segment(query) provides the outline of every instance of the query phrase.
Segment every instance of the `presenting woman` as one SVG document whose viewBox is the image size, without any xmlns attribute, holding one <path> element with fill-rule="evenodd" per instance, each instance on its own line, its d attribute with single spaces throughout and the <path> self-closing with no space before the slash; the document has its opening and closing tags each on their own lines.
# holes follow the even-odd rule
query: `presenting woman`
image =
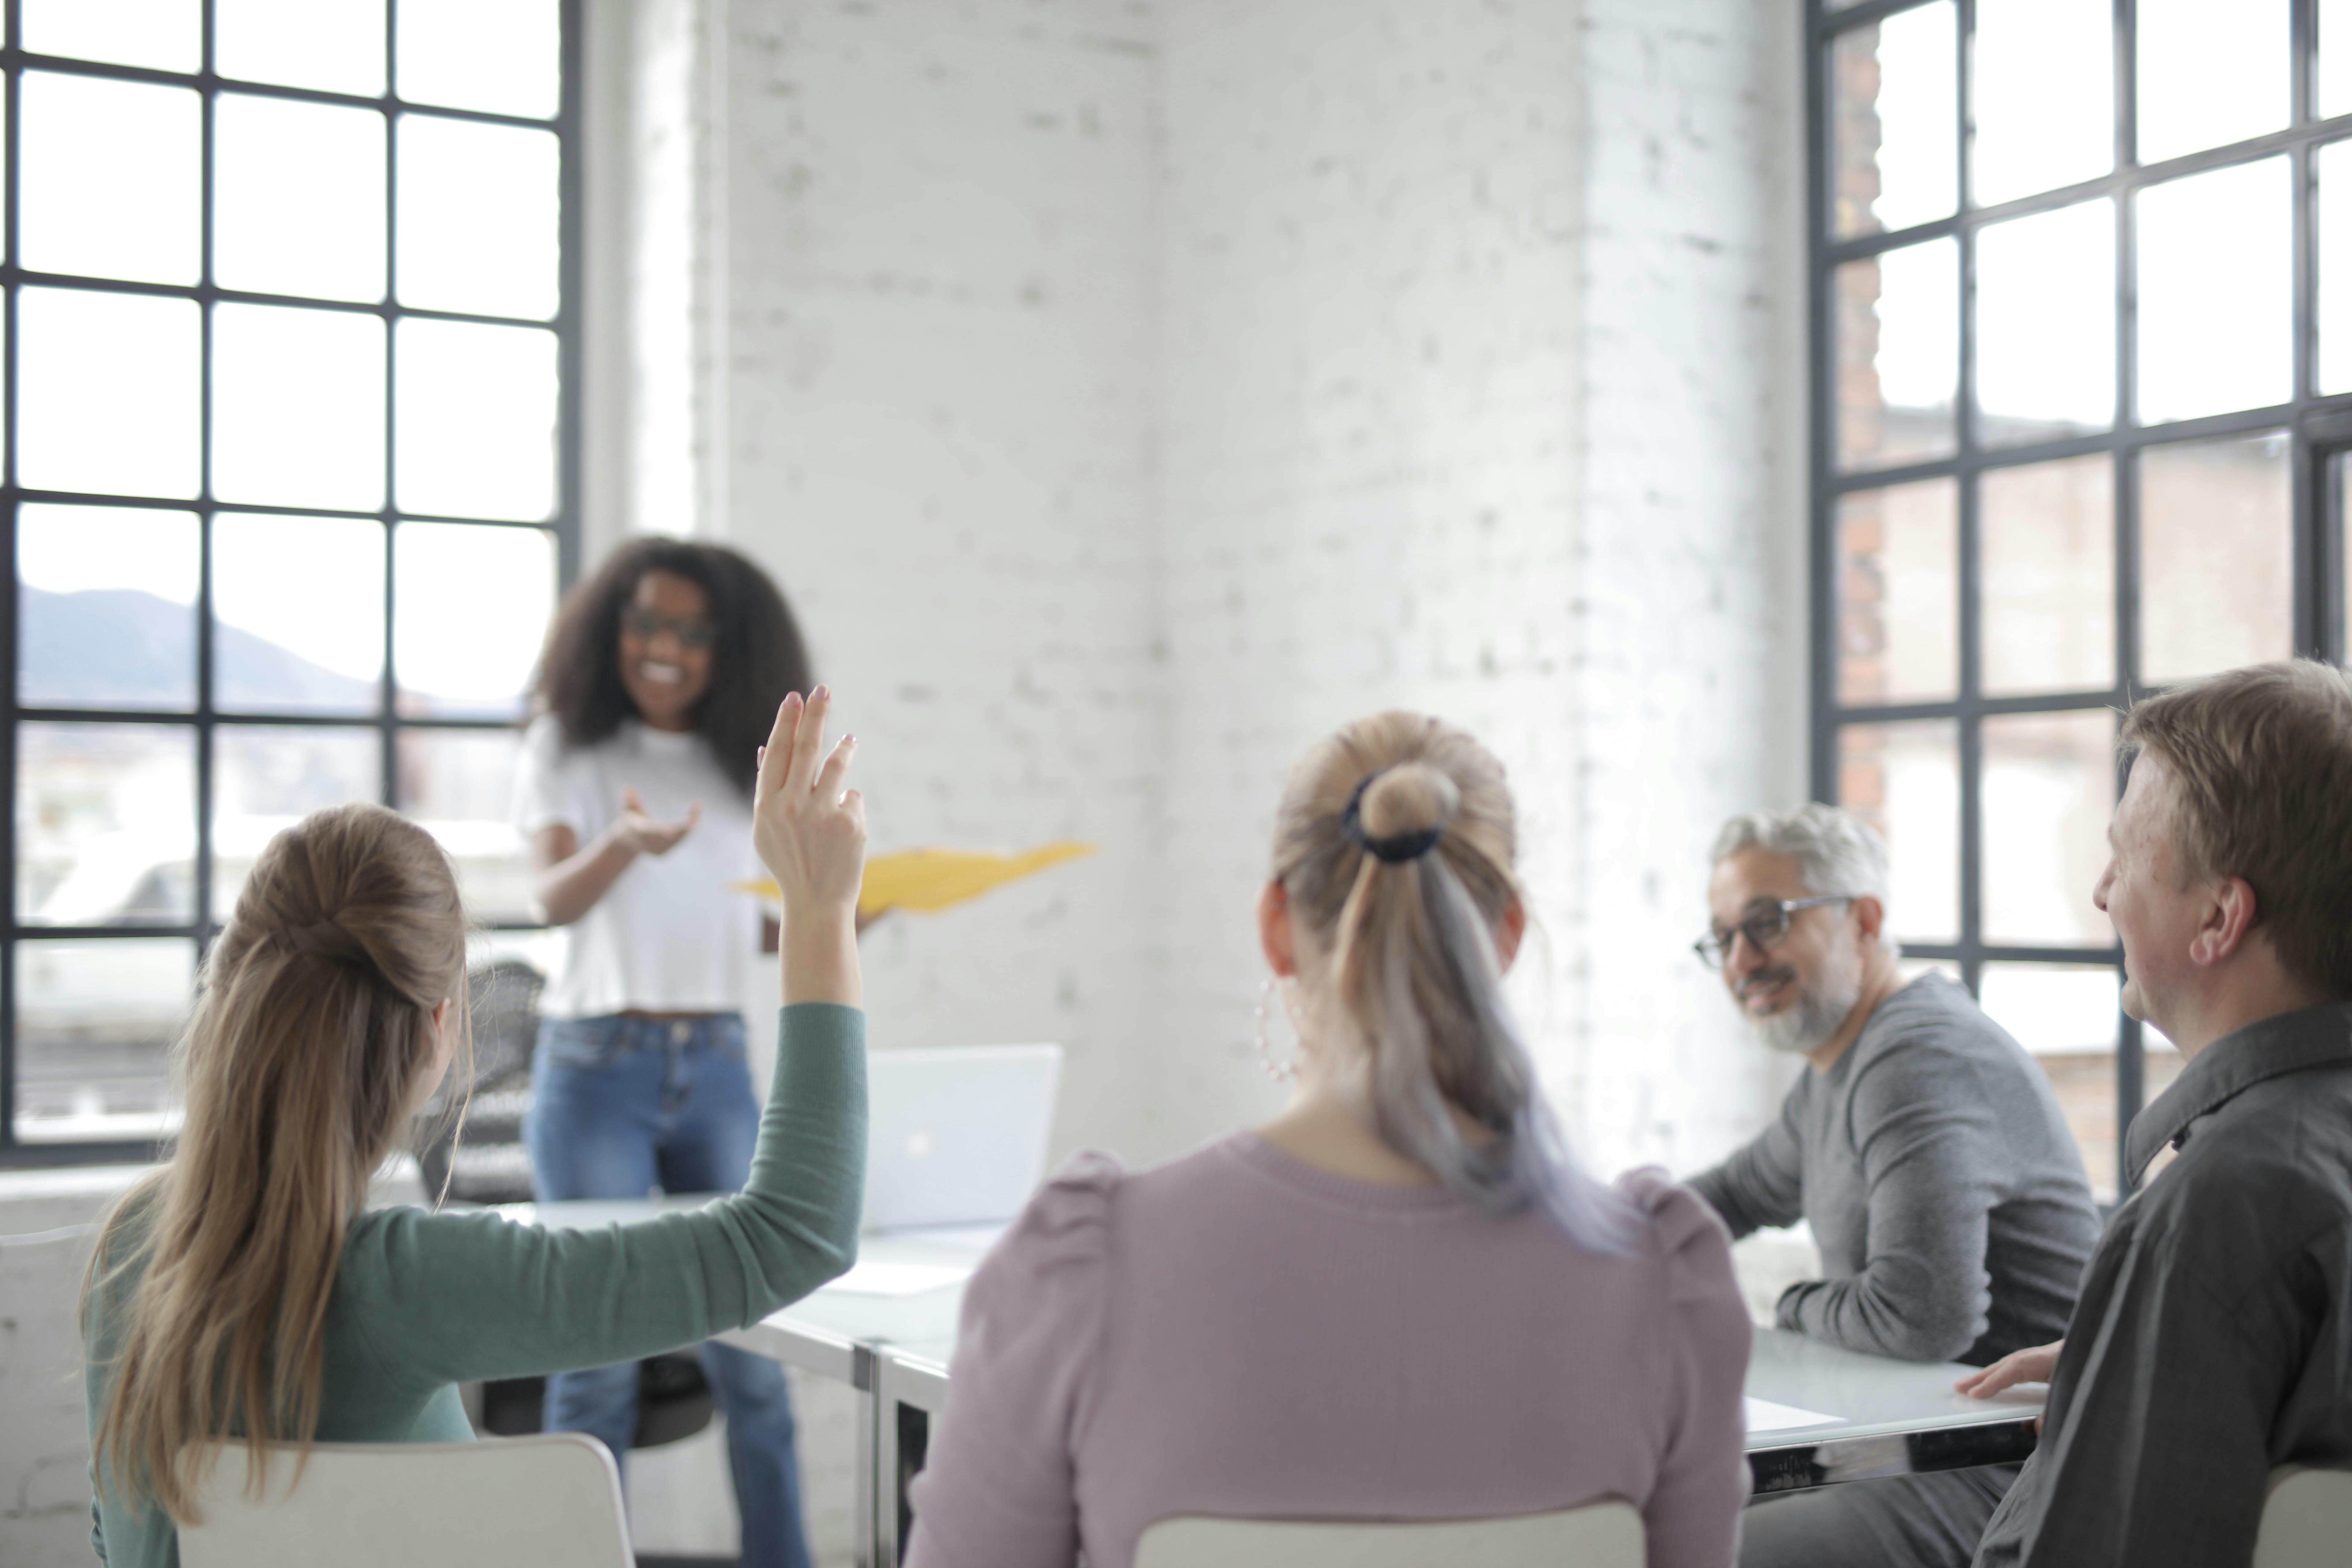
<svg viewBox="0 0 2352 1568">
<path fill-rule="evenodd" d="M 516 823 L 530 845 L 541 906 L 569 938 L 545 989 L 527 1136 L 540 1199 L 642 1198 L 656 1187 L 666 1193 L 735 1192 L 745 1180 L 761 1116 L 747 1065 L 742 1005 L 762 941 L 758 901 L 731 887 L 761 873 L 750 848 L 753 755 L 786 693 L 809 689 L 809 669 L 799 632 L 777 587 L 746 557 L 720 546 L 649 537 L 626 543 L 567 596 L 549 637 L 516 793 Z M 745 1568 L 799 1568 L 807 1563 L 793 1415 L 782 1370 L 773 1361 L 711 1342 L 698 1352 L 725 1418 Z M 636 1423 L 638 1367 L 633 1362 L 548 1378 L 545 1427 L 592 1433 L 625 1460 Z"/>
</svg>

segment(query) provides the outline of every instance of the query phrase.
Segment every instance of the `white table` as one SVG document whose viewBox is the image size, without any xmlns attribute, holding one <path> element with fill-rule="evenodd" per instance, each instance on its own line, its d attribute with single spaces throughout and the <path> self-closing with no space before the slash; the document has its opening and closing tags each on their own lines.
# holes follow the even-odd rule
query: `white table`
<svg viewBox="0 0 2352 1568">
<path fill-rule="evenodd" d="M 858 1394 L 858 1562 L 868 1568 L 898 1563 L 905 1521 L 904 1484 L 919 1468 L 929 1420 L 945 1409 L 961 1286 L 1001 1227 L 872 1235 L 862 1238 L 858 1270 L 750 1328 L 721 1334 L 724 1341 L 851 1385 Z M 1816 1424 L 1750 1432 L 1746 1444 L 1758 1493 L 2018 1460 L 2032 1453 L 2043 1393 L 2038 1386 L 2014 1389 L 1990 1402 L 1963 1398 L 1951 1386 L 1970 1369 L 1957 1364 L 1905 1363 L 1840 1350 L 1779 1329 L 1759 1329 L 1746 1385 L 1749 1396 L 1824 1416 Z M 709 1196 L 508 1205 L 499 1211 L 519 1221 L 569 1226 L 595 1226 L 704 1205 Z"/>
<path fill-rule="evenodd" d="M 717 1335 L 719 1340 L 848 1386 L 856 1392 L 856 1521 L 860 1568 L 897 1562 L 902 1491 L 898 1472 L 899 1412 L 911 1409 L 918 1423 L 944 1405 L 946 1351 L 941 1352 L 935 1394 L 927 1384 L 908 1399 L 907 1373 L 894 1367 L 884 1388 L 885 1351 L 916 1343 L 950 1345 L 964 1280 L 1004 1227 L 994 1226 L 862 1237 L 856 1270 L 757 1324 Z M 715 1200 L 708 1194 L 631 1200 L 585 1200 L 496 1205 L 495 1211 L 509 1221 L 561 1228 L 592 1228 L 698 1209 Z M 907 1289 L 935 1278 L 933 1289 Z"/>
</svg>

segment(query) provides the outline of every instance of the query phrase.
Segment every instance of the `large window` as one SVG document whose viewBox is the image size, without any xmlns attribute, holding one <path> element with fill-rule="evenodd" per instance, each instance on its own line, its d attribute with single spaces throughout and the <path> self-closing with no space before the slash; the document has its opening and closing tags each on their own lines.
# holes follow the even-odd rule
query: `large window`
<svg viewBox="0 0 2352 1568">
<path fill-rule="evenodd" d="M 572 570 L 576 287 L 573 21 L 562 0 L 6 0 L 0 339 L 6 460 L 0 514 L 16 569 L 0 637 L 8 716 L 0 731 L 0 774 L 14 795 L 3 857 L 14 883 L 0 936 L 0 1159 L 145 1154 L 174 1121 L 164 1050 L 185 1013 L 195 967 L 266 839 L 310 808 L 353 799 L 383 800 L 424 822 L 454 854 L 476 916 L 513 929 L 528 919 L 520 847 L 505 820 L 516 721 L 558 585 Z"/>
<path fill-rule="evenodd" d="M 2180 1064 L 2166 1042 L 2119 1014 L 2113 930 L 2089 900 L 2119 779 L 2113 751 L 2117 710 L 2166 683 L 2252 661 L 2343 652 L 2345 553 L 2336 468 L 2352 436 L 2352 0 L 1814 0 L 1810 25 L 1812 144 L 1814 788 L 1880 826 L 1894 857 L 1893 922 L 1912 961 L 1954 971 L 2049 1070 L 2102 1195 L 2120 1191 L 2119 1131 Z"/>
</svg>

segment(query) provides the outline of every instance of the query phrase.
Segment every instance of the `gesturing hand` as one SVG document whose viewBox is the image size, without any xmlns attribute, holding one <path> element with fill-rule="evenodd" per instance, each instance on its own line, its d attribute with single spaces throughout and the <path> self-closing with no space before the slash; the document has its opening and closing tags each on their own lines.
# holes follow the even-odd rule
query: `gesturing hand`
<svg viewBox="0 0 2352 1568">
<path fill-rule="evenodd" d="M 822 685 L 804 701 L 793 693 L 781 706 L 768 743 L 761 752 L 754 805 L 753 846 L 778 885 L 787 931 L 816 921 L 853 921 L 863 873 L 866 827 L 862 796 L 843 787 L 856 740 L 846 735 L 825 754 L 824 729 L 832 697 Z"/>
<path fill-rule="evenodd" d="M 2033 1382 L 2048 1383 L 2053 1376 L 2063 1340 L 2014 1352 L 1955 1384 L 1956 1391 L 1967 1396 L 1984 1399 L 2017 1384 Z M 2041 1430 L 2042 1420 L 2037 1416 L 2036 1430 Z"/>
<path fill-rule="evenodd" d="M 623 795 L 624 813 L 613 826 L 614 836 L 634 853 L 661 857 L 696 828 L 702 812 L 699 801 L 692 803 L 686 816 L 675 824 L 665 824 L 650 816 L 635 789 L 624 787 Z"/>
</svg>

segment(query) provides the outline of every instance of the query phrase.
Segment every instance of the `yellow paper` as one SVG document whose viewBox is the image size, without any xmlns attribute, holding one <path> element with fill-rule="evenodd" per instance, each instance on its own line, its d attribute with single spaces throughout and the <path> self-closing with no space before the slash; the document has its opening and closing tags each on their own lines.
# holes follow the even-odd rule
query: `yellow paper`
<svg viewBox="0 0 2352 1568">
<path fill-rule="evenodd" d="M 858 904 L 860 915 L 869 918 L 889 908 L 934 912 L 978 897 L 1003 884 L 1025 878 L 1052 865 L 1096 853 L 1097 845 L 1072 841 L 1057 841 L 1020 852 L 990 851 L 925 847 L 871 857 L 866 862 Z M 781 896 L 772 879 L 732 884 L 736 890 L 751 892 L 772 901 Z"/>
</svg>

